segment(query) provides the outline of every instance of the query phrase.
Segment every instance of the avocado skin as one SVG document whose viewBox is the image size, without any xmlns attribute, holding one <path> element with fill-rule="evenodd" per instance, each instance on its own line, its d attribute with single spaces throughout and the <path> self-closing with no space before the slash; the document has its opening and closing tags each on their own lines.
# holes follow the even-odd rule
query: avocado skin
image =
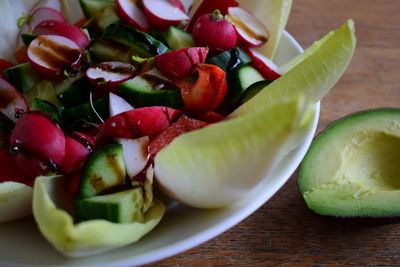
<svg viewBox="0 0 400 267">
<path fill-rule="evenodd" d="M 386 139 L 393 143 L 394 157 L 400 156 L 400 151 L 396 152 L 396 145 L 400 145 L 400 108 L 381 108 L 357 112 L 344 117 L 332 123 L 315 138 L 299 168 L 298 182 L 299 190 L 309 208 L 318 214 L 342 217 L 391 217 L 400 215 L 400 183 L 387 185 L 380 180 L 377 187 L 373 188 L 369 182 L 371 178 L 359 179 L 362 175 L 362 165 L 354 167 L 360 167 L 360 177 L 347 177 L 346 168 L 355 168 L 346 161 L 348 153 L 358 155 L 353 148 L 346 150 L 349 145 L 351 146 L 357 136 L 361 136 L 361 141 L 364 135 L 371 139 L 383 137 L 382 142 Z M 370 151 L 371 157 L 380 157 L 374 149 Z M 386 188 L 380 188 L 383 183 Z M 367 180 L 366 184 L 360 183 Z"/>
</svg>

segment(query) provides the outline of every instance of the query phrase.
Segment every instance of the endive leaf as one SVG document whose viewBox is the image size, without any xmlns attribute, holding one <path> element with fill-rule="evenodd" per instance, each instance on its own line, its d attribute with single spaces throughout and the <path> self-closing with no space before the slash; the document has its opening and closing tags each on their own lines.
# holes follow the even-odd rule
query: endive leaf
<svg viewBox="0 0 400 267">
<path fill-rule="evenodd" d="M 159 222 L 165 211 L 165 206 L 159 201 L 154 198 L 154 204 L 144 215 L 144 222 L 121 224 L 111 222 L 103 220 L 90 220 L 74 224 L 73 219 L 67 211 L 68 207 L 62 201 L 66 177 L 62 176 L 42 176 L 37 178 L 36 177 L 33 195 L 33 214 L 41 232 L 52 244 L 55 248 L 64 254 L 73 257 L 85 256 L 99 253 L 135 242 L 155 227 Z M 58 207 L 63 205 L 63 208 Z"/>
<path fill-rule="evenodd" d="M 309 101 L 317 102 L 325 96 L 340 78 L 346 69 L 352 57 L 356 45 L 356 41 L 354 23 L 352 20 L 348 20 L 342 27 L 337 30 L 330 33 L 319 41 L 315 43 L 302 54 L 291 60 L 288 64 L 286 68 L 290 69 L 280 78 L 276 80 L 261 91 L 253 98 L 235 110 L 231 116 L 237 116 L 244 113 L 249 112 L 264 105 L 268 105 L 278 100 L 304 93 Z"/>
<path fill-rule="evenodd" d="M 265 174 L 269 170 L 290 150 L 297 145 L 310 128 L 312 107 L 305 102 L 303 97 L 296 97 L 287 101 L 277 102 L 255 112 L 250 113 L 209 126 L 183 135 L 177 138 L 168 146 L 159 152 L 155 159 L 155 172 L 159 186 L 168 196 L 188 205 L 201 208 L 216 208 L 225 206 L 243 197 L 245 193 L 255 186 Z"/>
<path fill-rule="evenodd" d="M 31 209 L 32 197 L 32 187 L 26 185 L 21 183 L 13 182 L 2 182 L 0 185 L 0 223 L 17 219 L 30 215 L 32 211 Z"/>
</svg>

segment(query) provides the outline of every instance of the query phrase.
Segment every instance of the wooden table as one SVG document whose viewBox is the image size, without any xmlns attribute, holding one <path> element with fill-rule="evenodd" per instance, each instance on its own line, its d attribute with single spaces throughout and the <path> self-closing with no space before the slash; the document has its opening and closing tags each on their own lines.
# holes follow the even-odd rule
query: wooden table
<svg viewBox="0 0 400 267">
<path fill-rule="evenodd" d="M 297 174 L 295 173 L 287 183 L 275 196 L 252 215 L 235 227 L 216 238 L 198 247 L 176 256 L 148 266 L 306 266 L 319 266 L 323 265 L 336 266 L 400 266 L 400 219 L 349 219 L 320 216 L 307 209 L 297 189 Z M 287 29 L 300 43 L 303 47 L 307 47 L 315 40 L 320 38 L 329 31 L 338 27 L 348 18 L 353 18 L 356 23 L 358 42 L 357 48 L 351 64 L 342 78 L 322 102 L 318 133 L 333 121 L 355 111 L 380 107 L 400 107 L 400 0 L 293 0 L 293 8 Z"/>
</svg>

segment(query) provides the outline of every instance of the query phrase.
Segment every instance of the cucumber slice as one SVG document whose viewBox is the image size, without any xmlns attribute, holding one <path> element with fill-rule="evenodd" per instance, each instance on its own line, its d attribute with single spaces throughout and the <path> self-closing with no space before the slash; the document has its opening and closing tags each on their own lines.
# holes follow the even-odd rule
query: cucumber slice
<svg viewBox="0 0 400 267">
<path fill-rule="evenodd" d="M 120 19 L 115 8 L 110 6 L 105 8 L 101 10 L 97 13 L 93 15 L 93 16 L 83 27 L 89 29 L 94 36 L 98 36 L 101 35 L 108 26 L 114 23 L 120 23 Z"/>
<path fill-rule="evenodd" d="M 103 35 L 103 38 L 115 41 L 131 48 L 134 55 L 145 58 L 152 57 L 165 52 L 169 51 L 168 47 L 167 47 L 161 42 L 155 39 L 150 35 L 128 26 L 123 24 L 112 24 L 108 26 Z"/>
<path fill-rule="evenodd" d="M 236 47 L 229 50 L 227 50 L 206 60 L 206 63 L 215 65 L 227 72 L 229 72 L 240 65 L 249 63 L 251 60 L 247 53 L 240 48 Z"/>
<path fill-rule="evenodd" d="M 35 111 L 43 111 L 49 113 L 54 119 L 61 128 L 63 128 L 63 125 L 61 116 L 56 106 L 50 102 L 37 98 L 35 98 L 31 106 L 30 110 Z"/>
<path fill-rule="evenodd" d="M 224 101 L 230 103 L 235 104 L 238 102 L 241 95 L 249 86 L 259 81 L 264 80 L 263 76 L 259 73 L 257 69 L 253 67 L 248 64 L 244 64 L 234 69 L 227 74 L 228 90 L 227 95 Z"/>
<path fill-rule="evenodd" d="M 22 94 L 28 103 L 29 107 L 30 106 L 32 105 L 35 98 L 38 98 L 49 102 L 56 106 L 59 109 L 61 109 L 61 105 L 57 98 L 55 86 L 52 81 L 46 80 L 41 80 L 30 90 L 26 93 Z"/>
<path fill-rule="evenodd" d="M 249 86 L 242 94 L 240 98 L 240 104 L 242 104 L 246 102 L 256 95 L 259 91 L 260 91 L 265 87 L 269 85 L 272 81 L 270 80 L 262 80 L 264 81 L 259 81 Z"/>
<path fill-rule="evenodd" d="M 65 124 L 69 129 L 74 130 L 84 130 L 92 124 L 97 124 L 102 123 L 94 111 L 90 103 L 86 103 L 81 105 L 66 109 L 62 111 L 62 115 L 64 119 Z M 101 117 L 104 120 L 109 117 L 108 98 L 104 98 L 96 100 L 92 103 L 96 111 Z"/>
<path fill-rule="evenodd" d="M 156 69 L 152 69 L 129 80 L 120 84 L 119 89 L 120 94 L 132 105 L 135 107 L 154 106 L 165 106 L 177 109 L 181 109 L 183 105 L 182 96 L 181 98 L 180 88 L 172 83 Z"/>
<path fill-rule="evenodd" d="M 56 90 L 57 98 L 61 104 L 65 108 L 69 108 L 80 105 L 84 104 L 89 101 L 89 89 L 91 86 L 90 84 L 84 76 L 78 76 L 69 78 L 61 82 L 56 85 Z"/>
<path fill-rule="evenodd" d="M 30 46 L 29 45 L 31 42 L 32 41 L 36 38 L 36 35 L 31 33 L 22 33 L 21 36 L 23 42 L 26 46 Z"/>
<path fill-rule="evenodd" d="M 195 45 L 191 34 L 179 28 L 174 26 L 170 26 L 167 30 L 164 35 L 164 37 L 169 47 L 173 50 L 184 48 L 194 47 Z"/>
<path fill-rule="evenodd" d="M 123 158 L 123 152 L 122 145 L 114 143 L 103 147 L 98 150 L 90 157 L 83 170 L 80 183 L 79 198 L 89 198 L 95 196 L 113 188 L 119 187 L 125 184 L 126 173 Z"/>
<path fill-rule="evenodd" d="M 88 20 L 106 8 L 115 8 L 115 1 L 113 0 L 79 0 L 80 5 L 85 16 Z"/>
<path fill-rule="evenodd" d="M 100 39 L 93 42 L 89 48 L 89 52 L 92 60 L 96 62 L 113 61 L 119 61 L 129 63 L 133 54 L 130 48 L 124 45 L 110 40 Z"/>
<path fill-rule="evenodd" d="M 24 63 L 13 67 L 5 69 L 3 73 L 6 79 L 14 86 L 23 93 L 25 93 L 32 89 L 42 78 L 37 74 L 35 72 L 33 69 L 32 65 L 29 63 Z"/>
<path fill-rule="evenodd" d="M 80 221 L 96 219 L 102 219 L 117 223 L 122 223 L 143 222 L 144 220 L 142 209 L 144 202 L 142 189 L 140 187 L 131 189 L 111 194 L 96 196 L 89 198 L 77 200 L 76 209 L 77 220 Z"/>
</svg>

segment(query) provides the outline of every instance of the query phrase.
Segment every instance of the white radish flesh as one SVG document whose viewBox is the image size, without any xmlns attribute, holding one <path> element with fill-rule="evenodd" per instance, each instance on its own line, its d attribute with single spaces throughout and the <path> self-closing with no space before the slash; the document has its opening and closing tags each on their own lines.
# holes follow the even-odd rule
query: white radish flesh
<svg viewBox="0 0 400 267">
<path fill-rule="evenodd" d="M 110 93 L 109 96 L 109 109 L 110 117 L 111 117 L 124 112 L 127 111 L 134 109 L 135 108 L 126 101 L 126 100 L 119 96 L 113 93 Z"/>
<path fill-rule="evenodd" d="M 145 136 L 140 138 L 134 139 L 117 139 L 120 144 L 122 145 L 123 149 L 123 155 L 126 171 L 130 178 L 134 177 L 140 173 L 147 165 L 149 158 L 148 146 L 149 142 L 149 137 Z"/>
<path fill-rule="evenodd" d="M 143 0 L 143 4 L 145 9 L 146 9 L 152 14 L 158 18 L 162 20 L 173 21 L 180 21 L 189 19 L 188 15 L 187 15 L 178 7 L 167 0 Z"/>
<path fill-rule="evenodd" d="M 229 7 L 228 10 L 228 14 L 238 33 L 240 43 L 245 46 L 252 46 L 257 47 L 262 45 L 268 41 L 270 35 L 267 27 L 263 23 L 250 13 L 243 9 L 239 7 Z"/>
<path fill-rule="evenodd" d="M 97 80 L 101 79 L 104 82 L 121 82 L 126 80 L 132 77 L 136 68 L 132 65 L 127 63 L 119 62 L 104 62 L 91 67 L 86 71 L 87 77 L 92 80 Z"/>
</svg>

